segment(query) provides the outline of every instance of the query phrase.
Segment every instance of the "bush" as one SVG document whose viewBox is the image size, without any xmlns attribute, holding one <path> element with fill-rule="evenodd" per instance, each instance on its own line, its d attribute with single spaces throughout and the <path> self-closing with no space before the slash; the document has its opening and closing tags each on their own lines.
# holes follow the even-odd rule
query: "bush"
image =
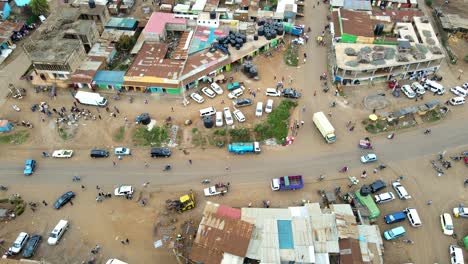
<svg viewBox="0 0 468 264">
<path fill-rule="evenodd" d="M 198 132 L 198 128 L 194 127 L 193 129 L 192 127 L 192 132 L 193 134 L 197 134 Z"/>
<path fill-rule="evenodd" d="M 432 7 L 433 1 L 434 0 L 425 0 L 426 5 L 430 7 Z"/>
<path fill-rule="evenodd" d="M 219 136 L 226 136 L 226 130 L 220 129 L 216 130 L 215 131 L 213 134 Z"/>
<path fill-rule="evenodd" d="M 162 144 L 167 142 L 169 138 L 168 131 L 167 127 L 163 126 L 158 127 L 156 126 L 150 131 L 148 131 L 146 127 L 141 127 L 136 129 L 135 133 L 133 135 L 133 140 L 136 145 L 147 146 L 151 145 L 152 146 L 161 146 Z"/>
<path fill-rule="evenodd" d="M 464 56 L 464 62 L 467 63 L 468 63 L 468 54 Z"/>
<path fill-rule="evenodd" d="M 25 205 L 23 204 L 19 204 L 15 207 L 14 211 L 17 216 L 21 215 L 25 210 Z"/>
<path fill-rule="evenodd" d="M 251 134 L 249 129 L 245 128 L 242 128 L 238 129 L 231 129 L 229 132 L 231 138 L 231 142 L 247 142 L 251 141 Z"/>
</svg>

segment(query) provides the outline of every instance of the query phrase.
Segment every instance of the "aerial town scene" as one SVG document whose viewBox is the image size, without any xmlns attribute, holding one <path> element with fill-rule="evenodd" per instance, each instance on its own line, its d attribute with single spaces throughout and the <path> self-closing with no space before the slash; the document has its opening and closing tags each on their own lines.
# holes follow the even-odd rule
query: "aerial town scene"
<svg viewBox="0 0 468 264">
<path fill-rule="evenodd" d="M 468 1 L 462 0 L 8 0 L 0 1 L 0 263 L 83 264 L 180 264 L 184 263 L 201 264 L 468 264 L 468 109 L 464 101 L 468 94 Z"/>
</svg>

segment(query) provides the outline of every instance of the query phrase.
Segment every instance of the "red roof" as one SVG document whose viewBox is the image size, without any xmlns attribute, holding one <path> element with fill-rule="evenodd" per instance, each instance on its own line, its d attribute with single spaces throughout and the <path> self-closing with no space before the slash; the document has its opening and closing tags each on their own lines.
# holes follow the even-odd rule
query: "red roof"
<svg viewBox="0 0 468 264">
<path fill-rule="evenodd" d="M 217 216 L 220 217 L 227 217 L 233 219 L 241 219 L 241 210 L 223 205 L 220 205 L 216 213 Z"/>
<path fill-rule="evenodd" d="M 153 33 L 160 34 L 162 33 L 164 29 L 166 24 L 168 23 L 185 24 L 186 20 L 182 18 L 175 18 L 173 13 L 169 13 L 153 12 L 144 30 L 145 33 Z"/>
</svg>

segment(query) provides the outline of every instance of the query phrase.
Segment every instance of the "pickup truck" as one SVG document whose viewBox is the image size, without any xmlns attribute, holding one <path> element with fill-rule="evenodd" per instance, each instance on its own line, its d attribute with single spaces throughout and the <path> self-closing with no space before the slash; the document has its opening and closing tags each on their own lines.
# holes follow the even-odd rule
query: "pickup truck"
<svg viewBox="0 0 468 264">
<path fill-rule="evenodd" d="M 52 155 L 52 157 L 57 158 L 71 158 L 73 154 L 73 150 L 55 150 Z"/>
<path fill-rule="evenodd" d="M 271 183 L 271 187 L 273 191 L 286 190 L 294 190 L 303 188 L 304 184 L 303 180 L 302 175 L 297 175 L 295 176 L 285 176 L 277 178 L 272 179 Z"/>
<path fill-rule="evenodd" d="M 229 185 L 227 185 L 222 183 L 218 183 L 220 184 L 215 184 L 215 185 L 204 189 L 204 195 L 207 196 L 212 196 L 223 195 L 229 191 Z"/>
</svg>

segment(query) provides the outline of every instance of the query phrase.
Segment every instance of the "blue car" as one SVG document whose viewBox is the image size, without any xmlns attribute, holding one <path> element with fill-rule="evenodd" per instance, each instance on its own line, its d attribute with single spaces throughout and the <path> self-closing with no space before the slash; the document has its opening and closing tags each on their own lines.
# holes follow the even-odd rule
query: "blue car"
<svg viewBox="0 0 468 264">
<path fill-rule="evenodd" d="M 385 223 L 388 224 L 396 223 L 402 221 L 404 221 L 406 218 L 406 214 L 403 212 L 397 212 L 384 216 Z"/>
<path fill-rule="evenodd" d="M 387 240 L 392 240 L 405 235 L 406 233 L 405 228 L 401 226 L 398 226 L 398 227 L 388 230 L 384 232 L 384 238 Z"/>
<path fill-rule="evenodd" d="M 34 171 L 36 167 L 36 161 L 31 159 L 30 159 L 26 161 L 24 171 L 24 175 L 28 176 L 33 174 Z"/>
<path fill-rule="evenodd" d="M 362 155 L 360 159 L 362 163 L 368 163 L 377 161 L 377 156 L 374 154 L 370 153 L 368 154 L 363 156 Z"/>
</svg>

